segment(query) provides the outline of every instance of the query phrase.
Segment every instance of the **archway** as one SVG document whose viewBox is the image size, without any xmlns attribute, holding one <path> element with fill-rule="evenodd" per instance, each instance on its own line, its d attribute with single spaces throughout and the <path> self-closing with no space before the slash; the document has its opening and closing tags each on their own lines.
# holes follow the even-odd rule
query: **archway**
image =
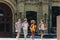
<svg viewBox="0 0 60 40">
<path fill-rule="evenodd" d="M 37 24 L 37 12 L 33 11 L 27 11 L 26 14 L 26 18 L 28 19 L 29 25 L 30 23 L 31 20 L 35 20 Z"/>
<path fill-rule="evenodd" d="M 12 37 L 12 13 L 11 8 L 7 5 L 3 3 L 0 3 L 0 37 Z"/>
</svg>

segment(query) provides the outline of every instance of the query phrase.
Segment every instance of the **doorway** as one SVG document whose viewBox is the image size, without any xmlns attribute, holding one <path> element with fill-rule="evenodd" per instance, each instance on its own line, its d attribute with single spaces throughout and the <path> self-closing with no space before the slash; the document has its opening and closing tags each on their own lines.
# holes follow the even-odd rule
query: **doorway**
<svg viewBox="0 0 60 40">
<path fill-rule="evenodd" d="M 12 37 L 12 13 L 11 8 L 7 5 L 3 3 L 0 3 L 0 37 Z"/>
<path fill-rule="evenodd" d="M 54 33 L 56 33 L 57 29 L 56 30 L 57 26 L 57 16 L 60 15 L 60 7 L 58 6 L 53 6 L 52 9 L 52 28 L 51 32 Z"/>
</svg>

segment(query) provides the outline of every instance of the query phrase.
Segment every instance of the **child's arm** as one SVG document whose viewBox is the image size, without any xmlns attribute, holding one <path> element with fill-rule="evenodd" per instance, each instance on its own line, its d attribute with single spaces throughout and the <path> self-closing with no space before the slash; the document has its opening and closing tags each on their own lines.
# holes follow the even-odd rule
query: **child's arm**
<svg viewBox="0 0 60 40">
<path fill-rule="evenodd" d="M 15 23 L 15 27 L 17 30 L 17 23 Z"/>
<path fill-rule="evenodd" d="M 36 26 L 35 24 L 35 28 L 36 30 Z"/>
<path fill-rule="evenodd" d="M 32 26 L 31 24 L 30 29 L 31 31 Z"/>
<path fill-rule="evenodd" d="M 44 26 L 45 30 L 47 30 L 47 25 L 45 23 Z"/>
<path fill-rule="evenodd" d="M 41 30 L 41 23 L 39 23 L 36 31 Z"/>
</svg>

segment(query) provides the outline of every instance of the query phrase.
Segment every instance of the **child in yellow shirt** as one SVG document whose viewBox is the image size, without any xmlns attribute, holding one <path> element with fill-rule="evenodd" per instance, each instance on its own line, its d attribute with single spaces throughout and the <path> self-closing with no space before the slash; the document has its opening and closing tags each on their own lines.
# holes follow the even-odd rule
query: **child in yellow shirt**
<svg viewBox="0 0 60 40">
<path fill-rule="evenodd" d="M 34 38 L 34 34 L 36 30 L 36 27 L 35 20 L 31 20 L 31 26 L 30 27 L 32 38 Z"/>
<path fill-rule="evenodd" d="M 31 24 L 31 32 L 35 32 L 36 28 L 36 25 L 35 24 Z"/>
</svg>

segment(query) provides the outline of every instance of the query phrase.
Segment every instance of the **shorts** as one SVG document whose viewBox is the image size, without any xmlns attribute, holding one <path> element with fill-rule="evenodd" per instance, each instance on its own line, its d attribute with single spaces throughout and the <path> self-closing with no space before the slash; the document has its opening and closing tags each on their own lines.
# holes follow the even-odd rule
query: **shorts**
<svg viewBox="0 0 60 40">
<path fill-rule="evenodd" d="M 41 30 L 41 33 L 44 33 L 44 30 Z"/>
<path fill-rule="evenodd" d="M 39 33 L 44 33 L 44 30 L 39 30 Z"/>
<path fill-rule="evenodd" d="M 21 27 L 18 27 L 16 30 L 16 32 L 21 32 Z"/>
<path fill-rule="evenodd" d="M 28 31 L 27 29 L 23 29 L 24 35 L 27 35 Z"/>
</svg>

